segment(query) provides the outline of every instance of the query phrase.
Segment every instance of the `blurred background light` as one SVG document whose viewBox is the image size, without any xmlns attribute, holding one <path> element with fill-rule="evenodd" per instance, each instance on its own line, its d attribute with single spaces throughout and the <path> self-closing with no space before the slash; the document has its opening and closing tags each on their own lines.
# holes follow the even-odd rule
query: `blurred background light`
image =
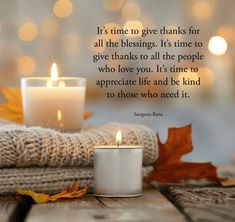
<svg viewBox="0 0 235 222">
<path fill-rule="evenodd" d="M 32 57 L 28 56 L 22 56 L 18 58 L 17 63 L 17 69 L 19 74 L 23 76 L 28 76 L 33 74 L 36 68 L 36 62 Z"/>
<path fill-rule="evenodd" d="M 233 26 L 229 25 L 224 25 L 220 27 L 218 31 L 218 34 L 224 38 L 228 41 L 232 42 L 233 41 L 235 40 L 235 28 Z"/>
<path fill-rule="evenodd" d="M 69 0 L 57 0 L 53 7 L 53 11 L 56 16 L 62 18 L 63 18 L 67 17 L 71 15 L 73 10 L 73 5 L 71 1 Z"/>
<path fill-rule="evenodd" d="M 212 13 L 212 8 L 210 4 L 208 2 L 204 1 L 198 1 L 194 3 L 192 9 L 193 15 L 197 18 L 202 19 L 206 19 L 210 17 L 211 17 Z"/>
<path fill-rule="evenodd" d="M 79 49 L 79 38 L 77 34 L 71 33 L 73 34 L 67 34 L 65 37 L 64 46 L 65 52 L 70 53 L 70 54 L 77 53 Z"/>
<path fill-rule="evenodd" d="M 59 29 L 59 24 L 54 20 L 50 18 L 46 19 L 42 22 L 41 28 L 41 32 L 44 37 L 48 39 L 50 39 L 55 38 L 58 33 Z"/>
<path fill-rule="evenodd" d="M 227 50 L 227 43 L 225 39 L 223 37 L 219 36 L 213 36 L 209 41 L 208 48 L 210 52 L 214 55 L 219 55 L 217 56 L 221 55 L 225 54 L 225 53 Z"/>
<path fill-rule="evenodd" d="M 129 3 L 129 4 L 124 5 L 121 12 L 122 12 L 122 15 L 124 19 L 129 20 L 135 20 L 139 19 L 140 15 L 141 15 L 141 11 L 138 5 L 133 3 Z"/>
<path fill-rule="evenodd" d="M 122 7 L 124 0 L 103 0 L 103 4 L 104 8 L 108 10 L 109 11 L 116 11 L 120 9 Z"/>
<path fill-rule="evenodd" d="M 38 32 L 37 27 L 34 23 L 28 22 L 24 23 L 19 27 L 19 29 L 18 34 L 20 39 L 24 41 L 30 41 L 34 40 L 37 36 Z"/>
<path fill-rule="evenodd" d="M 142 33 L 143 28 L 143 24 L 138 20 L 128 20 L 130 21 L 126 21 L 124 25 L 123 29 L 125 29 L 129 30 L 128 34 L 126 34 L 127 37 L 132 38 L 140 37 Z M 138 34 L 131 34 L 131 30 L 133 29 L 137 29 L 139 31 Z"/>
<path fill-rule="evenodd" d="M 198 73 L 201 79 L 201 82 L 202 86 L 208 87 L 213 85 L 212 84 L 214 83 L 214 75 L 211 69 L 210 69 L 206 67 L 201 67 L 200 66 L 199 71 Z"/>
</svg>

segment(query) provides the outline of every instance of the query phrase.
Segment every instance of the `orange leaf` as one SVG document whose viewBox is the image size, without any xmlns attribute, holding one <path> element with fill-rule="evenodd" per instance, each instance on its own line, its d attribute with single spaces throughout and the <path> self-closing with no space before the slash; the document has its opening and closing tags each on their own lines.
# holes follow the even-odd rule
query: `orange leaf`
<svg viewBox="0 0 235 222">
<path fill-rule="evenodd" d="M 3 95 L 5 99 L 5 103 L 1 104 L 0 105 L 0 118 L 19 123 L 23 123 L 23 114 L 22 101 L 21 92 L 20 88 L 12 88 L 2 87 L 4 88 L 0 88 L 0 91 Z M 90 112 L 84 112 L 84 118 L 86 119 L 92 116 L 92 113 Z"/>
<path fill-rule="evenodd" d="M 164 183 L 178 183 L 186 179 L 200 179 L 205 178 L 211 181 L 219 181 L 216 171 L 216 167 L 210 163 L 186 162 L 181 161 L 182 155 L 189 153 L 193 150 L 192 141 L 192 130 L 191 125 L 180 128 L 170 128 L 168 131 L 168 138 L 166 143 L 164 144 L 160 142 L 159 135 L 157 135 L 159 148 L 159 158 L 155 161 L 154 165 L 154 169 L 144 180 L 149 183 L 153 181 L 156 181 Z"/>
<path fill-rule="evenodd" d="M 60 193 L 54 195 L 50 195 L 43 193 L 37 193 L 28 189 L 23 189 L 21 188 L 17 189 L 17 193 L 21 195 L 25 195 L 30 196 L 33 198 L 36 203 L 40 203 L 53 202 L 63 198 L 77 198 L 82 196 L 86 194 L 88 187 L 86 186 L 83 188 L 79 190 L 78 191 L 79 187 L 77 179 L 73 184 L 71 188 L 67 187 L 65 190 Z"/>
<path fill-rule="evenodd" d="M 235 186 L 235 178 L 220 178 L 220 184 L 224 187 L 226 187 Z"/>
</svg>

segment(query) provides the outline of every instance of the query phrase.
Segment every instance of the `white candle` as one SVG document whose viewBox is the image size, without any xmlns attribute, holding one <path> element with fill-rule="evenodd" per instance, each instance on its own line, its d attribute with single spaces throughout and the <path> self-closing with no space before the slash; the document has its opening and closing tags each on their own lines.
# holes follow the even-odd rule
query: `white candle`
<svg viewBox="0 0 235 222">
<path fill-rule="evenodd" d="M 143 151 L 143 147 L 139 146 L 120 146 L 121 141 L 120 137 L 121 133 L 119 132 L 117 135 L 117 146 L 98 146 L 94 147 L 94 192 L 96 196 L 109 197 L 129 197 L 138 196 L 142 195 L 142 165 Z"/>
<path fill-rule="evenodd" d="M 82 129 L 83 123 L 84 102 L 85 98 L 85 84 L 86 80 L 82 78 L 59 78 L 56 65 L 53 63 L 51 74 L 51 78 L 22 78 L 22 95 L 23 101 L 24 121 L 27 126 L 39 126 L 62 130 L 65 131 L 77 131 Z"/>
</svg>

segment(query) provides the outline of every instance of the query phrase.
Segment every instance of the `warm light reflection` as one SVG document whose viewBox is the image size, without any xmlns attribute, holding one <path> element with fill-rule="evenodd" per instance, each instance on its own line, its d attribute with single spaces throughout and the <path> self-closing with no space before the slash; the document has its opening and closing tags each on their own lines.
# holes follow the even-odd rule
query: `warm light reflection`
<svg viewBox="0 0 235 222">
<path fill-rule="evenodd" d="M 64 88 L 66 86 L 64 81 L 59 81 L 58 86 L 60 88 Z"/>
<path fill-rule="evenodd" d="M 58 79 L 58 71 L 56 63 L 53 63 L 51 67 L 51 78 L 53 81 L 57 81 Z"/>
<path fill-rule="evenodd" d="M 18 34 L 20 39 L 24 41 L 31 41 L 36 38 L 37 34 L 38 34 L 37 27 L 34 23 L 28 22 L 23 24 L 22 24 L 19 29 Z"/>
<path fill-rule="evenodd" d="M 120 130 L 118 130 L 116 136 L 116 145 L 119 146 L 120 146 L 122 139 L 122 134 Z"/>
<path fill-rule="evenodd" d="M 227 49 L 227 43 L 225 39 L 223 37 L 219 36 L 213 36 L 209 41 L 208 48 L 210 52 L 214 55 L 221 55 L 225 54 L 225 53 Z"/>
<path fill-rule="evenodd" d="M 122 9 L 122 16 L 127 20 L 135 20 L 139 19 L 141 13 L 140 9 L 138 5 L 133 3 L 129 3 L 129 4 L 124 5 Z"/>
<path fill-rule="evenodd" d="M 62 113 L 61 110 L 58 110 L 57 113 L 57 117 L 58 121 L 61 121 L 62 117 Z"/>
<path fill-rule="evenodd" d="M 213 70 L 211 70 L 208 68 L 204 67 L 200 67 L 199 70 L 199 72 L 198 73 L 201 79 L 201 82 L 202 86 L 208 87 L 212 85 L 214 82 L 214 75 L 212 71 Z"/>
<path fill-rule="evenodd" d="M 52 39 L 52 38 L 56 37 L 57 34 L 59 30 L 59 25 L 55 20 L 51 19 L 46 19 L 42 24 L 41 28 L 41 32 L 44 37 L 48 39 Z"/>
<path fill-rule="evenodd" d="M 55 4 L 54 5 L 53 10 L 54 14 L 58 17 L 63 18 L 70 16 L 73 10 L 73 5 L 71 1 L 69 0 L 57 0 Z"/>
<path fill-rule="evenodd" d="M 141 36 L 143 28 L 143 26 L 141 22 L 137 20 L 131 20 L 127 21 L 124 25 L 123 29 L 125 29 L 130 30 L 127 32 L 129 33 L 125 35 L 128 36 L 126 37 L 133 38 Z M 133 34 L 131 33 L 131 29 L 137 29 L 139 31 L 138 34 Z"/>
<path fill-rule="evenodd" d="M 200 19 L 205 19 L 209 18 L 212 14 L 212 10 L 211 6 L 208 2 L 204 1 L 197 1 L 193 6 L 192 11 L 194 16 Z"/>
<path fill-rule="evenodd" d="M 120 9 L 122 7 L 124 0 L 103 0 L 103 4 L 104 8 L 110 11 L 116 11 Z"/>
<path fill-rule="evenodd" d="M 64 50 L 68 53 L 72 54 L 73 53 L 77 53 L 79 49 L 79 39 L 77 34 L 71 34 L 73 33 L 66 35 L 64 41 L 65 39 L 64 44 Z"/>
<path fill-rule="evenodd" d="M 224 25 L 220 27 L 218 31 L 218 34 L 223 37 L 227 40 L 233 42 L 235 39 L 235 28 L 232 26 L 228 25 Z"/>
<path fill-rule="evenodd" d="M 17 64 L 17 69 L 19 74 L 25 76 L 32 75 L 34 72 L 36 68 L 36 64 L 35 60 L 31 57 L 29 56 L 23 56 L 19 58 L 18 57 Z"/>
</svg>

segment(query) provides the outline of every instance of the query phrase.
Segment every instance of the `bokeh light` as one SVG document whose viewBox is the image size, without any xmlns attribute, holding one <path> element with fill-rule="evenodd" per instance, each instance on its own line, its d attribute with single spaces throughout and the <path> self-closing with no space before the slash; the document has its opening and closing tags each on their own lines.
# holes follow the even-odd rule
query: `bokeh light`
<svg viewBox="0 0 235 222">
<path fill-rule="evenodd" d="M 104 8 L 110 11 L 116 11 L 120 9 L 122 7 L 124 0 L 103 0 L 103 4 Z"/>
<path fill-rule="evenodd" d="M 69 0 L 57 0 L 53 7 L 53 11 L 56 16 L 61 18 L 65 18 L 71 15 L 71 14 L 73 10 L 73 5 L 71 1 Z"/>
<path fill-rule="evenodd" d="M 224 25 L 220 27 L 218 31 L 218 34 L 224 38 L 228 41 L 229 41 L 233 42 L 235 39 L 235 28 L 232 26 L 228 25 Z"/>
<path fill-rule="evenodd" d="M 34 23 L 28 22 L 24 23 L 19 27 L 19 29 L 18 34 L 20 39 L 24 41 L 30 41 L 34 40 L 37 36 L 38 32 L 37 27 Z"/>
<path fill-rule="evenodd" d="M 32 57 L 28 56 L 22 56 L 18 58 L 17 63 L 17 69 L 19 74 L 23 76 L 28 76 L 33 74 L 36 68 L 36 62 Z"/>
<path fill-rule="evenodd" d="M 103 34 L 102 37 L 105 41 L 108 41 L 110 39 L 113 41 L 117 41 L 120 37 L 122 35 L 118 34 L 111 34 L 111 30 L 118 29 L 120 29 L 120 26 L 118 24 L 110 22 L 111 23 L 108 23 L 104 25 L 107 30 L 108 30 L 108 34 Z"/>
<path fill-rule="evenodd" d="M 127 20 L 135 20 L 139 19 L 140 15 L 141 15 L 141 11 L 138 5 L 133 3 L 129 3 L 129 4 L 124 5 L 122 9 L 122 14 L 123 18 L 125 18 Z"/>
<path fill-rule="evenodd" d="M 146 15 L 142 15 L 141 17 L 141 21 L 144 28 L 145 27 L 154 28 L 155 26 L 155 21 L 154 23 L 153 18 Z"/>
<path fill-rule="evenodd" d="M 200 67 L 199 70 L 199 72 L 198 73 L 201 79 L 201 85 L 207 87 L 211 86 L 214 82 L 214 75 L 212 71 L 213 70 L 211 70 L 208 68 L 204 67 Z"/>
<path fill-rule="evenodd" d="M 212 8 L 210 4 L 208 2 L 204 1 L 199 1 L 195 2 L 192 9 L 193 15 L 197 18 L 202 19 L 206 19 L 210 17 L 211 17 L 212 13 Z"/>
<path fill-rule="evenodd" d="M 56 37 L 57 33 L 58 35 L 59 28 L 59 24 L 54 20 L 49 18 L 49 19 L 44 20 L 41 27 L 41 32 L 44 37 L 48 39 L 52 39 L 52 38 Z"/>
<path fill-rule="evenodd" d="M 127 21 L 124 25 L 123 29 L 127 29 L 128 30 L 128 34 L 125 35 L 129 38 L 133 38 L 140 37 L 142 33 L 143 27 L 142 23 L 138 20 L 131 20 Z M 139 31 L 138 34 L 132 34 L 131 31 L 133 29 L 137 29 Z"/>
<path fill-rule="evenodd" d="M 79 38 L 77 34 L 72 34 L 74 33 L 70 34 L 69 34 L 65 36 L 64 46 L 64 50 L 68 53 L 72 54 L 78 52 L 79 48 Z"/>
<path fill-rule="evenodd" d="M 227 49 L 227 43 L 225 39 L 223 37 L 219 36 L 213 36 L 209 41 L 208 48 L 210 52 L 214 55 L 221 55 L 225 54 L 225 53 Z"/>
</svg>

